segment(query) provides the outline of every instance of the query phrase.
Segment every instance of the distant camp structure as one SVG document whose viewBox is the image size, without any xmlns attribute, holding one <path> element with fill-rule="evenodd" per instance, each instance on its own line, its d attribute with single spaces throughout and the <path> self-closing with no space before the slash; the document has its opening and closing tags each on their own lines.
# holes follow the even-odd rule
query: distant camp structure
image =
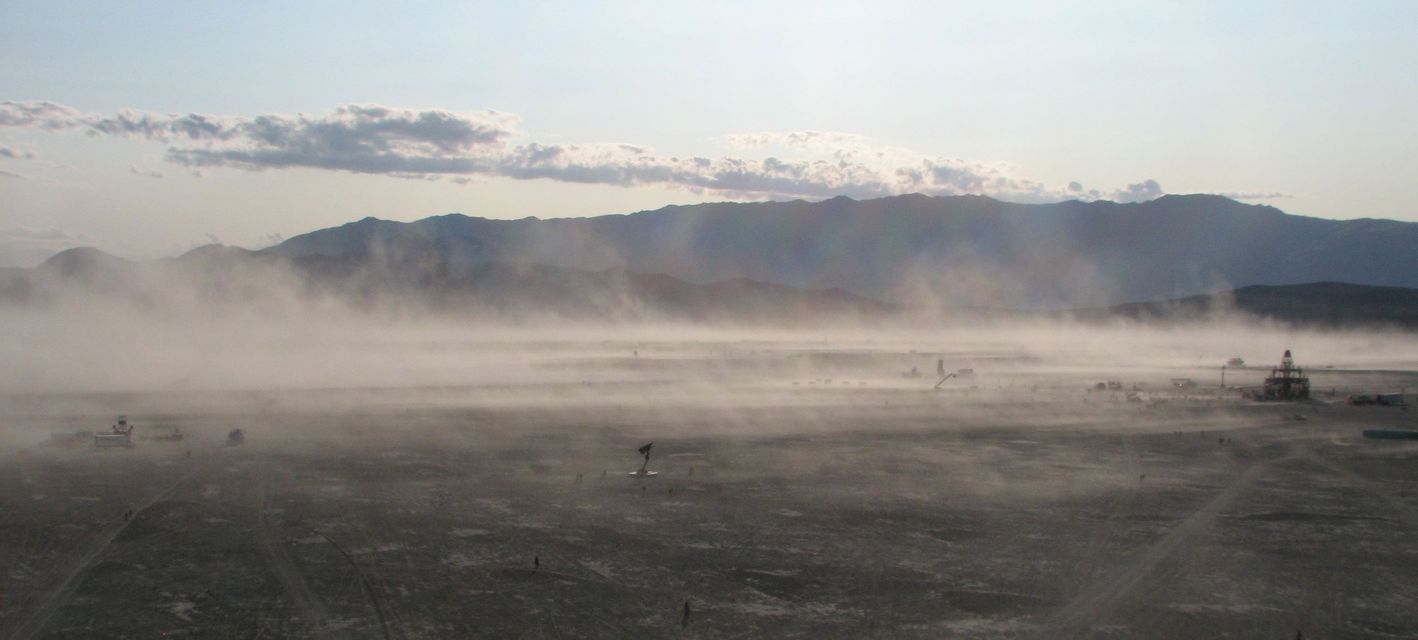
<svg viewBox="0 0 1418 640">
<path fill-rule="evenodd" d="M 1348 397 L 1347 404 L 1358 406 L 1368 406 L 1372 405 L 1406 407 L 1406 394 L 1402 392 L 1397 393 L 1380 393 L 1368 395 L 1352 395 Z"/>
<path fill-rule="evenodd" d="M 1295 366 L 1291 351 L 1287 349 L 1279 366 L 1272 369 L 1271 375 L 1266 378 L 1263 386 L 1257 395 L 1258 400 L 1276 401 L 1305 400 L 1309 398 L 1310 392 L 1310 379 L 1304 375 L 1303 369 Z"/>
<path fill-rule="evenodd" d="M 173 427 L 170 433 L 156 435 L 151 437 L 151 440 L 159 442 L 180 442 L 184 439 L 184 435 L 181 431 L 179 427 Z"/>
<path fill-rule="evenodd" d="M 94 433 L 90 431 L 75 431 L 73 432 L 62 432 L 52 434 L 46 442 L 47 445 L 56 447 L 75 448 L 89 446 L 93 439 Z"/>
<path fill-rule="evenodd" d="M 244 433 L 242 429 L 236 428 L 229 431 L 225 445 L 228 446 L 236 446 L 244 443 Z"/>
<path fill-rule="evenodd" d="M 93 438 L 93 444 L 95 448 L 102 448 L 133 447 L 132 435 L 134 428 L 128 421 L 127 417 L 120 415 L 108 433 L 94 433 Z"/>
<path fill-rule="evenodd" d="M 628 476 L 634 478 L 648 478 L 658 476 L 658 472 L 647 470 L 650 454 L 655 442 L 649 442 L 636 450 L 645 458 L 640 469 L 627 473 Z"/>
</svg>

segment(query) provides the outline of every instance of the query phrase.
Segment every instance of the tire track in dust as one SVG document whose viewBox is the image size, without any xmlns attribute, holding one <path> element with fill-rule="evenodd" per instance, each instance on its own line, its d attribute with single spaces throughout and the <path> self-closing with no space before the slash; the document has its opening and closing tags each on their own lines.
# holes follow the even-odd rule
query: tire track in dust
<svg viewBox="0 0 1418 640">
<path fill-rule="evenodd" d="M 1257 480 L 1276 461 L 1269 461 L 1249 467 L 1225 489 L 1173 527 L 1161 540 L 1155 543 L 1133 562 L 1081 592 L 1055 613 L 1040 632 L 1040 636 L 1053 637 L 1060 634 L 1067 636 L 1087 635 L 1087 625 L 1105 617 L 1113 611 L 1123 599 L 1141 586 L 1163 561 L 1187 544 L 1194 535 L 1210 525 L 1216 516 Z"/>
<path fill-rule="evenodd" d="M 1322 458 L 1312 450 L 1304 450 L 1299 455 L 1300 459 L 1324 468 L 1352 486 L 1368 492 L 1378 498 L 1391 508 L 1400 521 L 1413 530 L 1418 530 L 1418 513 L 1413 506 L 1395 494 L 1381 483 L 1367 479 L 1350 470 Z"/>
<path fill-rule="evenodd" d="M 325 603 L 308 585 L 303 574 L 285 552 L 283 543 L 271 537 L 264 519 L 265 489 L 268 475 L 263 475 L 259 485 L 258 502 L 258 536 L 262 552 L 293 602 L 306 614 L 319 622 L 313 625 L 312 633 L 319 637 L 344 637 L 352 635 L 350 631 L 337 632 L 324 628 L 331 618 Z M 380 633 L 384 640 L 391 640 L 388 616 L 367 571 L 360 565 L 344 546 L 319 529 L 306 525 L 301 526 L 325 540 L 345 561 L 353 569 L 358 582 L 375 613 L 379 624 Z"/>
<path fill-rule="evenodd" d="M 1093 580 L 1095 574 L 1102 570 L 1103 559 L 1108 556 L 1104 548 L 1107 541 L 1113 536 L 1112 525 L 1120 521 L 1124 512 L 1130 512 L 1138 498 L 1138 485 L 1130 485 L 1126 492 L 1118 492 L 1107 500 L 1107 511 L 1105 517 L 1094 527 L 1095 533 L 1089 536 L 1087 542 L 1087 550 L 1072 567 L 1078 578 L 1074 580 L 1076 588 L 1082 589 Z M 1133 465 L 1128 471 L 1129 475 L 1136 468 L 1139 457 L 1131 440 L 1125 434 L 1121 441 L 1128 462 Z"/>
<path fill-rule="evenodd" d="M 272 530 L 265 516 L 267 477 L 264 473 L 258 485 L 256 512 L 256 537 L 262 556 L 277 578 L 290 602 L 297 607 L 302 617 L 310 624 L 312 633 L 317 637 L 329 637 L 330 633 L 326 629 L 330 616 L 325 604 L 306 582 L 303 574 L 286 551 L 284 544 Z"/>
<path fill-rule="evenodd" d="M 367 574 L 344 547 L 322 531 L 314 530 L 315 533 L 325 539 L 345 560 L 354 571 L 366 595 L 376 614 L 384 640 L 391 640 L 387 618 L 380 599 Z"/>
<path fill-rule="evenodd" d="M 82 582 L 82 578 L 98 558 L 127 527 L 155 504 L 165 499 L 197 472 L 193 469 L 188 471 L 163 490 L 152 496 L 134 508 L 132 518 L 110 527 L 93 540 L 75 565 L 48 597 L 30 616 L 28 620 L 18 624 L 11 638 L 15 640 L 28 640 L 44 629 L 55 614 L 70 601 Z"/>
</svg>

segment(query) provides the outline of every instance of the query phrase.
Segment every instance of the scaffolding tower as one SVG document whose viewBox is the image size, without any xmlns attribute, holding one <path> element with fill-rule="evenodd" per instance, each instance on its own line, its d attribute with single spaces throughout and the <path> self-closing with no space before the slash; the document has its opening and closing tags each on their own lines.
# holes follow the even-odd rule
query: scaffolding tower
<svg viewBox="0 0 1418 640">
<path fill-rule="evenodd" d="M 1300 367 L 1296 367 L 1290 350 L 1286 350 L 1279 366 L 1272 369 L 1270 376 L 1265 379 L 1260 399 L 1277 401 L 1294 400 L 1305 400 L 1309 398 L 1310 382 Z"/>
</svg>

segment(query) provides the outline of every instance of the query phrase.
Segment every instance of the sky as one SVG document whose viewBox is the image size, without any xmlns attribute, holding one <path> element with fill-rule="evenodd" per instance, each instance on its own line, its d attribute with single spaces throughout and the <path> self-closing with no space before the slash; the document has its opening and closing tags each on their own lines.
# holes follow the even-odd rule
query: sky
<svg viewBox="0 0 1418 640">
<path fill-rule="evenodd" d="M 1143 200 L 1169 193 L 1217 193 L 1303 215 L 1342 219 L 1371 217 L 1418 221 L 1412 181 L 1418 161 L 1418 45 L 1411 36 L 1418 2 L 578 2 L 264 2 L 73 2 L 8 0 L 0 5 L 0 266 L 30 266 L 63 248 L 85 244 L 138 260 L 173 255 L 212 241 L 256 249 L 297 234 L 370 216 L 403 221 L 452 212 L 496 218 L 586 216 L 709 201 L 973 193 L 1014 201 Z"/>
</svg>

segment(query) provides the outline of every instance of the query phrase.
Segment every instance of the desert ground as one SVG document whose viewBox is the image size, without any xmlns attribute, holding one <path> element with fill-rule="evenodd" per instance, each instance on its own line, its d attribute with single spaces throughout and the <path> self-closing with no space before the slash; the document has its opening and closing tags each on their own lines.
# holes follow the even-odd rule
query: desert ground
<svg viewBox="0 0 1418 640">
<path fill-rule="evenodd" d="M 1281 354 L 1258 350 L 1220 386 L 1220 358 L 1119 357 L 1081 364 L 997 343 L 959 350 L 928 345 L 606 340 L 573 350 L 557 343 L 504 348 L 507 372 L 440 384 L 204 389 L 201 384 L 135 391 L 38 391 L 7 394 L 0 401 L 0 636 L 15 638 L 593 638 L 657 637 L 954 638 L 1377 638 L 1418 637 L 1418 442 L 1364 440 L 1363 428 L 1418 428 L 1418 410 L 1345 404 L 1348 394 L 1418 388 L 1418 374 L 1402 366 L 1308 362 L 1316 393 L 1313 402 L 1259 403 L 1241 399 L 1236 387 L 1258 384 Z M 120 413 L 136 424 L 136 447 L 111 451 L 47 443 L 52 433 L 106 429 Z M 642 461 L 636 448 L 652 440 L 651 479 L 627 477 Z M 937 359 L 950 371 L 974 370 L 936 385 Z M 244 430 L 245 444 L 224 446 L 233 428 Z M 1107 379 L 1121 382 L 1121 390 L 1092 390 Z M 1177 388 L 1173 378 L 1193 378 L 1196 388 Z M 154 440 L 177 428 L 181 442 Z"/>
</svg>

